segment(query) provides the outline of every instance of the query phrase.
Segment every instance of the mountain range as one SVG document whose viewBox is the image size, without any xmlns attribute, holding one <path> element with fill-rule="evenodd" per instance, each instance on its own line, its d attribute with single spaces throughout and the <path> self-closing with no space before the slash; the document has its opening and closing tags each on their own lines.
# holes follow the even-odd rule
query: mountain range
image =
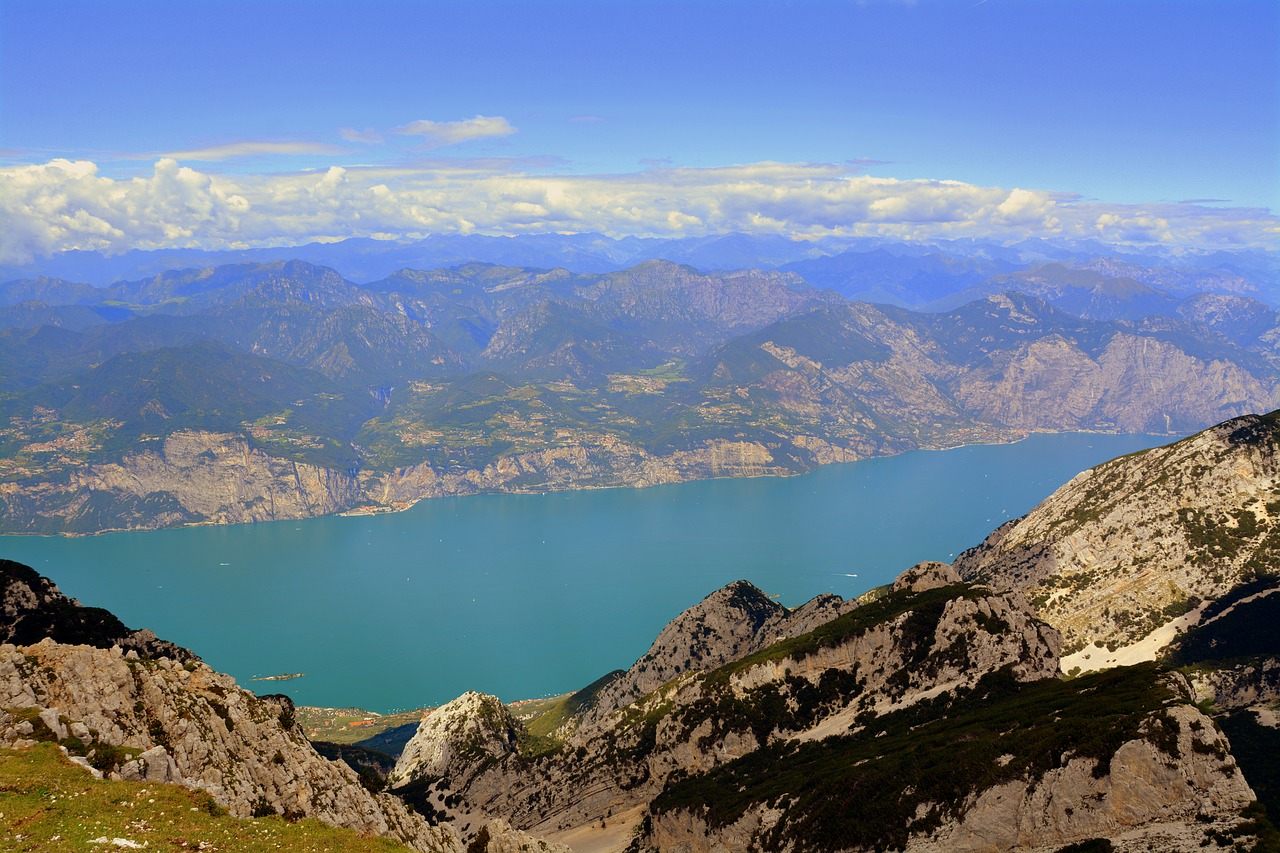
<svg viewBox="0 0 1280 853">
<path fill-rule="evenodd" d="M 1275 252 L 1256 249 L 1230 251 L 1164 250 L 1155 245 L 1142 248 L 1092 240 L 1027 239 L 1011 244 L 965 239 L 904 242 L 885 238 L 830 237 L 797 241 L 779 236 L 732 233 L 682 238 L 615 237 L 586 232 L 569 234 L 481 235 L 436 235 L 418 240 L 379 240 L 358 238 L 302 245 L 214 251 L 194 249 L 133 250 L 119 254 L 77 250 L 0 267 L 0 281 L 47 276 L 105 286 L 115 282 L 147 278 L 174 269 L 269 263 L 294 259 L 335 269 L 352 281 L 373 282 L 404 268 L 433 269 L 478 262 L 499 265 L 565 268 L 589 274 L 618 271 L 646 261 L 664 259 L 705 269 L 765 268 L 795 270 L 820 287 L 831 287 L 850 295 L 869 288 L 906 299 L 908 308 L 981 281 L 986 276 L 1053 263 L 1084 264 L 1098 261 L 1180 271 L 1211 270 L 1248 279 L 1276 297 L 1280 280 L 1280 259 Z M 861 295 L 871 301 L 884 301 L 879 297 Z"/>
<path fill-rule="evenodd" d="M 836 290 L 814 288 L 796 270 L 703 271 L 666 261 L 647 261 L 617 272 L 590 273 L 473 263 L 435 270 L 403 270 L 361 286 L 328 269 L 297 260 L 173 271 L 104 288 L 44 278 L 0 284 L 0 529 L 11 532 L 82 532 L 191 523 L 249 521 L 396 508 L 430 496 L 662 483 L 706 477 L 799 473 L 830 462 L 1064 429 L 1183 434 L 1233 416 L 1280 406 L 1280 314 L 1255 298 L 1262 290 L 1235 273 L 1140 267 L 1115 261 L 998 274 L 969 289 L 976 299 L 938 313 L 850 300 Z"/>
</svg>

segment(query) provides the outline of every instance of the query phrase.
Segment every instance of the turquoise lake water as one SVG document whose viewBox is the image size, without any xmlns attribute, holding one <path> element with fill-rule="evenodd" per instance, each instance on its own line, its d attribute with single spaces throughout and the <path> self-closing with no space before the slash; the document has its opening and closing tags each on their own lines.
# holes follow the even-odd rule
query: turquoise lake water
<svg viewBox="0 0 1280 853">
<path fill-rule="evenodd" d="M 145 627 L 200 654 L 209 664 L 261 693 L 285 692 L 301 704 L 385 711 L 438 704 L 473 688 L 509 700 L 565 693 L 635 661 L 670 619 L 728 581 L 746 578 L 791 607 L 827 591 L 848 597 L 885 583 L 921 559 L 949 560 L 1006 520 L 1023 514 L 1077 472 L 1110 458 L 1170 441 L 1169 437 L 1062 434 L 1033 436 L 1016 444 L 917 453 L 830 466 L 800 477 L 719 480 L 646 488 L 436 499 L 397 514 L 113 534 L 87 538 L 0 537 L 0 556 L 30 564 L 83 603 L 108 608 L 132 627 Z M 252 676 L 305 671 L 305 677 L 285 682 L 250 682 Z"/>
</svg>

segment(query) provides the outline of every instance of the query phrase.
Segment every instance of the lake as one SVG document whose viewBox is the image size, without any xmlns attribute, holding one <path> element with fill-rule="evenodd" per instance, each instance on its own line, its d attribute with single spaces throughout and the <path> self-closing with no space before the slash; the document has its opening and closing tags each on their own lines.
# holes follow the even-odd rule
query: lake
<svg viewBox="0 0 1280 853">
<path fill-rule="evenodd" d="M 131 627 L 145 627 L 192 650 L 251 690 L 286 693 L 301 704 L 387 711 L 442 703 L 469 689 L 493 693 L 508 701 L 569 692 L 637 659 L 668 620 L 727 582 L 746 578 L 791 607 L 825 591 L 853 597 L 927 558 L 948 561 L 1006 520 L 1023 514 L 1078 471 L 1125 453 L 1169 442 L 1170 437 L 1087 434 L 1036 435 L 1015 444 L 920 452 L 825 467 L 805 476 L 707 481 L 641 489 L 610 489 L 535 495 L 494 495 L 429 500 L 396 514 L 112 534 L 81 538 L 0 536 L 0 555 L 31 565 L 85 604 L 108 608 Z M 250 681 L 252 676 L 297 672 L 306 676 L 288 681 Z"/>
</svg>

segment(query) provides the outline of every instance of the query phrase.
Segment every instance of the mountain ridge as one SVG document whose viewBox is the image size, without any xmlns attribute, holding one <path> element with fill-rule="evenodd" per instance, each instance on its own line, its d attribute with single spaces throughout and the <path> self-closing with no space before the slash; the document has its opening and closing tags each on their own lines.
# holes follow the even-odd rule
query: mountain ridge
<svg viewBox="0 0 1280 853">
<path fill-rule="evenodd" d="M 941 315 L 845 301 L 783 272 L 703 272 L 660 260 L 629 269 L 600 275 L 479 265 L 398 275 L 365 289 L 303 261 L 172 274 L 137 286 L 161 298 L 160 311 L 78 330 L 47 327 L 0 331 L 4 383 L 0 401 L 9 423 L 0 429 L 0 525 L 13 532 L 90 532 L 163 524 L 249 521 L 353 510 L 382 512 L 433 496 L 653 484 L 711 477 L 794 474 L 825 464 L 916 449 L 1015 439 L 1033 431 L 1080 430 L 1180 433 L 1280 403 L 1280 366 L 1272 345 L 1274 312 L 1230 296 L 1184 305 L 1186 316 L 1132 322 L 1084 320 L 1028 295 L 998 294 Z M 131 414 L 115 410 L 145 383 L 191 392 L 206 388 L 199 400 L 139 399 Z M 211 456 L 198 469 L 163 452 L 167 442 L 186 447 L 202 441 Z M 212 493 L 194 503 L 182 481 L 197 472 Z M 298 490 L 296 470 L 329 487 L 324 494 Z M 253 503 L 252 492 L 275 495 L 274 505 Z M 94 399 L 111 401 L 108 408 L 76 405 Z"/>
</svg>

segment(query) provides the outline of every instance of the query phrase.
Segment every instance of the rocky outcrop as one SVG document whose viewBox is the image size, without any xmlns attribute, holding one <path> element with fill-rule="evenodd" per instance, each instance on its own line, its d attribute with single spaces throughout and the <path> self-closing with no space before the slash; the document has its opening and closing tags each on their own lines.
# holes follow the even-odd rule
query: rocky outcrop
<svg viewBox="0 0 1280 853">
<path fill-rule="evenodd" d="M 787 637 L 803 634 L 853 608 L 857 604 L 832 595 L 819 596 L 794 611 L 788 610 L 747 581 L 736 581 L 712 593 L 698 605 L 681 613 L 661 631 L 649 650 L 622 676 L 612 681 L 600 691 L 586 717 L 587 721 L 598 720 L 635 701 L 682 674 L 713 669 L 746 656 Z"/>
<path fill-rule="evenodd" d="M 1004 525 L 957 560 L 956 567 L 965 578 L 1027 593 L 1040 617 L 1063 633 L 1067 654 L 1081 654 L 1070 662 L 1088 669 L 1090 647 L 1118 650 L 1149 640 L 1130 660 L 1149 659 L 1177 635 L 1169 624 L 1186 615 L 1180 626 L 1194 625 L 1198 605 L 1219 598 L 1241 582 L 1272 570 L 1280 555 L 1280 414 L 1238 417 L 1174 444 L 1114 460 L 1078 475 L 1023 518 Z"/>
<path fill-rule="evenodd" d="M 462 845 L 450 830 L 431 827 L 393 798 L 367 792 L 347 765 L 327 761 L 316 754 L 293 720 L 293 704 L 286 698 L 260 698 L 237 687 L 232 679 L 195 660 L 182 664 L 170 658 L 141 658 L 134 651 L 59 644 L 47 639 L 29 647 L 0 646 L 0 708 L 43 708 L 78 729 L 90 761 L 113 777 L 177 783 L 204 790 L 234 815 L 247 817 L 266 812 L 317 819 L 364 833 L 391 836 L 421 851 L 459 851 Z"/>
<path fill-rule="evenodd" d="M 515 753 L 518 723 L 503 704 L 495 697 L 471 691 L 431 712 L 423 721 L 404 749 L 387 781 L 393 787 L 414 778 L 448 778 L 465 783 L 476 767 L 504 759 Z"/>
<path fill-rule="evenodd" d="M 401 789 L 420 781 L 432 785 L 435 796 L 469 815 L 498 815 L 535 834 L 565 837 L 630 814 L 632 822 L 672 777 L 703 773 L 774 744 L 816 740 L 858 728 L 861 714 L 900 709 L 975 684 L 983 675 L 1005 667 L 1016 682 L 1046 678 L 1057 672 L 1057 633 L 1034 621 L 1022 596 L 997 595 L 965 585 L 943 564 L 927 564 L 907 573 L 897 587 L 862 607 L 827 595 L 791 612 L 745 581 L 731 584 L 675 619 L 636 666 L 600 689 L 595 706 L 560 731 L 564 740 L 549 751 L 522 750 L 520 733 L 495 712 L 496 701 L 469 694 L 448 705 L 445 719 L 428 718 L 391 775 Z"/>
<path fill-rule="evenodd" d="M 99 648 L 120 647 L 150 657 L 167 656 L 181 663 L 198 660 L 193 653 L 175 644 L 160 640 L 149 630 L 132 631 L 109 612 L 100 608 L 86 607 L 62 594 L 58 587 L 28 566 L 10 560 L 0 560 L 0 643 L 27 645 L 48 638 L 60 643 L 89 645 Z"/>
</svg>

